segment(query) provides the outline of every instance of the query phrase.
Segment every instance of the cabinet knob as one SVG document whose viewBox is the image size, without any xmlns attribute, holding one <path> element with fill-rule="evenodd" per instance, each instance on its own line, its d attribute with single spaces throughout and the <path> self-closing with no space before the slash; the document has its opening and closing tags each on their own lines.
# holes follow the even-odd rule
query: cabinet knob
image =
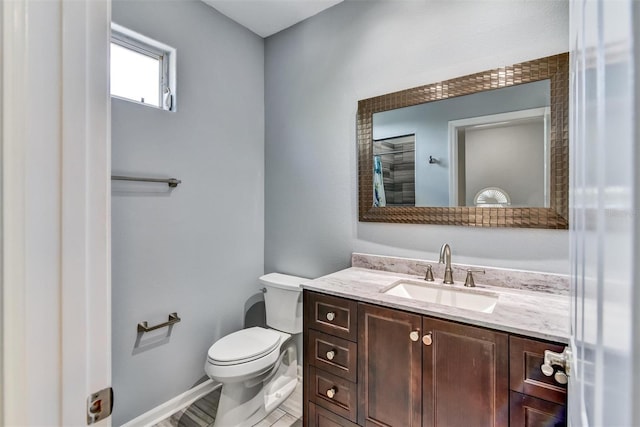
<svg viewBox="0 0 640 427">
<path fill-rule="evenodd" d="M 335 395 L 337 392 L 337 388 L 334 386 L 326 391 L 326 394 L 328 398 L 333 399 Z"/>
<path fill-rule="evenodd" d="M 557 371 L 554 376 L 555 381 L 559 383 L 560 384 L 564 385 L 568 383 L 568 377 L 565 372 L 561 371 Z"/>
<path fill-rule="evenodd" d="M 415 330 L 417 331 L 412 331 L 409 336 L 411 340 L 411 341 L 416 342 L 418 341 L 420 337 L 419 335 L 419 331 Z"/>
<path fill-rule="evenodd" d="M 429 332 L 429 333 L 423 336 L 422 340 L 425 345 L 430 346 L 432 343 L 432 332 Z"/>
<path fill-rule="evenodd" d="M 554 368 L 550 365 L 544 364 L 542 365 L 541 366 L 541 370 L 545 376 L 549 376 L 553 375 L 554 371 Z"/>
<path fill-rule="evenodd" d="M 335 312 L 328 312 L 326 315 L 326 319 L 329 321 L 333 321 L 334 320 L 336 316 Z"/>
<path fill-rule="evenodd" d="M 331 350 L 326 353 L 326 358 L 329 360 L 333 360 L 336 354 L 336 352 L 335 350 Z"/>
</svg>

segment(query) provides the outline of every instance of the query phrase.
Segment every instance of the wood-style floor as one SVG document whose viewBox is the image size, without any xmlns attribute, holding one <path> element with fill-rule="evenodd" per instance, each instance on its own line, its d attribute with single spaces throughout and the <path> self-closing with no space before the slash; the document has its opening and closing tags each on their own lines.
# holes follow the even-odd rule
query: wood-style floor
<svg viewBox="0 0 640 427">
<path fill-rule="evenodd" d="M 220 387 L 195 402 L 188 407 L 175 413 L 157 424 L 153 427 L 211 427 L 214 421 L 220 396 Z M 254 427 L 302 427 L 302 384 L 299 382 L 291 396 L 270 414 L 260 422 L 254 425 Z"/>
</svg>

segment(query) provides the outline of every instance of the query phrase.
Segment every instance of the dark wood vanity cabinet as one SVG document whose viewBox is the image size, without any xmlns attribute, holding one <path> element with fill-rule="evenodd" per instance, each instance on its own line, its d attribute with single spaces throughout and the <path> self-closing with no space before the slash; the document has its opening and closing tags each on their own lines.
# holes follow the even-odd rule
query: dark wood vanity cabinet
<svg viewBox="0 0 640 427">
<path fill-rule="evenodd" d="M 397 426 L 418 427 L 445 426 L 449 427 L 488 426 L 508 426 L 508 335 L 493 331 L 360 303 L 358 348 L 359 356 L 359 424 L 365 426 Z"/>
<path fill-rule="evenodd" d="M 326 295 L 305 291 L 304 364 L 304 425 L 312 427 L 327 426 L 380 426 L 407 427 L 562 426 L 566 425 L 566 388 L 540 372 L 545 349 L 562 352 L 562 346 L 482 328 Z"/>
</svg>

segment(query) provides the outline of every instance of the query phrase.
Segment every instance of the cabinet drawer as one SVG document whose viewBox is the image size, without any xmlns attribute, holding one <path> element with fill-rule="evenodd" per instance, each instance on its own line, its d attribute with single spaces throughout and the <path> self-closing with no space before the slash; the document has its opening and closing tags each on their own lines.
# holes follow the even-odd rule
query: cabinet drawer
<svg viewBox="0 0 640 427">
<path fill-rule="evenodd" d="M 357 344 L 353 342 L 339 338 L 313 330 L 309 330 L 307 352 L 310 364 L 329 373 L 342 377 L 352 382 L 356 382 L 357 372 Z"/>
<path fill-rule="evenodd" d="M 540 368 L 544 361 L 544 351 L 549 350 L 560 353 L 564 350 L 564 346 L 525 338 L 510 336 L 510 389 L 517 392 L 529 395 L 560 404 L 564 405 L 566 401 L 566 394 L 567 386 L 556 382 L 553 376 L 548 377 L 543 374 Z"/>
<path fill-rule="evenodd" d="M 310 379 L 309 384 L 308 399 L 315 404 L 331 411 L 353 422 L 357 421 L 357 405 L 356 384 L 339 377 L 317 369 L 311 366 L 309 368 Z"/>
<path fill-rule="evenodd" d="M 317 406 L 313 403 L 309 402 L 309 416 L 308 427 L 358 427 L 357 425 L 321 407 Z"/>
<path fill-rule="evenodd" d="M 566 418 L 566 408 L 565 406 L 515 392 L 510 392 L 510 427 L 564 427 L 567 425 Z"/>
<path fill-rule="evenodd" d="M 357 336 L 357 303 L 351 300 L 307 291 L 304 292 L 305 310 L 305 323 L 306 327 L 314 329 L 352 341 L 355 341 Z"/>
</svg>

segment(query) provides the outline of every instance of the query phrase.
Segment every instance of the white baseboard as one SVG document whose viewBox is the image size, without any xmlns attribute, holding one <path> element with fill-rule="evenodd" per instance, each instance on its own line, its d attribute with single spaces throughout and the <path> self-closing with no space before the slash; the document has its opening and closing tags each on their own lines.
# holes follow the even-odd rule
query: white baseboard
<svg viewBox="0 0 640 427">
<path fill-rule="evenodd" d="M 222 385 L 208 378 L 208 380 L 194 387 L 166 402 L 127 422 L 121 427 L 147 427 L 156 424 L 182 409 L 190 405 L 194 402 Z"/>
</svg>

